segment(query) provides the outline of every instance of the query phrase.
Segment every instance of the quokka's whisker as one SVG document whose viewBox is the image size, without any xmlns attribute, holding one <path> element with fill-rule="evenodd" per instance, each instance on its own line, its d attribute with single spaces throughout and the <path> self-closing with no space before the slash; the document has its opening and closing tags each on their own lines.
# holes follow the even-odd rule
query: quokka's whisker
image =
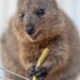
<svg viewBox="0 0 80 80">
<path fill-rule="evenodd" d="M 10 79 L 2 77 L 0 77 L 1 79 L 6 80 L 13 80 L 15 79 Z"/>
<path fill-rule="evenodd" d="M 0 69 L 9 73 L 19 77 L 26 80 L 31 80 L 23 76 L 16 73 L 4 68 L 0 67 Z M 12 78 L 12 80 L 13 80 L 13 79 Z"/>
</svg>

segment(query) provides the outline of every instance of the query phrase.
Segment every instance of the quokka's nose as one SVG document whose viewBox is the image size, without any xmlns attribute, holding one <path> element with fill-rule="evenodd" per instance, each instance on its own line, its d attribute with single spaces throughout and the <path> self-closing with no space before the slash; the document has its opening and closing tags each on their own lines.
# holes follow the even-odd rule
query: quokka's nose
<svg viewBox="0 0 80 80">
<path fill-rule="evenodd" d="M 31 35 L 32 34 L 35 32 L 34 26 L 28 25 L 30 26 L 27 26 L 25 30 L 26 30 L 27 33 Z"/>
</svg>

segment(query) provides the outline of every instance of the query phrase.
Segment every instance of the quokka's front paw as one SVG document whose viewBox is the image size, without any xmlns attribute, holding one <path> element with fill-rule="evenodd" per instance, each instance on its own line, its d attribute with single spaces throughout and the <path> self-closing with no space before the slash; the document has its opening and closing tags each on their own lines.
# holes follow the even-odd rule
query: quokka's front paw
<svg viewBox="0 0 80 80">
<path fill-rule="evenodd" d="M 34 64 L 28 71 L 29 74 L 32 78 L 33 75 L 37 76 L 39 80 L 45 80 L 43 79 L 47 76 L 48 72 L 47 68 L 43 67 L 39 67 L 35 69 L 36 66 Z"/>
</svg>

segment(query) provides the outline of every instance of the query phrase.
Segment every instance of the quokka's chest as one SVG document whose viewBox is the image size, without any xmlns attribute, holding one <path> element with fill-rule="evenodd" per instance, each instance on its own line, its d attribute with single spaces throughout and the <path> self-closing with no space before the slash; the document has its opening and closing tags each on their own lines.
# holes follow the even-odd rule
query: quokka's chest
<svg viewBox="0 0 80 80">
<path fill-rule="evenodd" d="M 24 60 L 28 62 L 32 62 L 32 63 L 37 61 L 40 56 L 42 53 L 43 49 L 40 49 L 36 47 L 32 48 L 34 47 L 28 47 L 24 49 L 21 54 L 21 57 L 23 57 L 23 61 Z"/>
</svg>

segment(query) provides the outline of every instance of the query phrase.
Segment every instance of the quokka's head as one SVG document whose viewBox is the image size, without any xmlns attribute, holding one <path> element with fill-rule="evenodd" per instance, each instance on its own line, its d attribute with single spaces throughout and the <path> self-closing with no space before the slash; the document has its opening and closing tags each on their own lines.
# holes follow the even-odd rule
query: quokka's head
<svg viewBox="0 0 80 80">
<path fill-rule="evenodd" d="M 45 39 L 53 38 L 57 35 L 61 34 L 62 30 L 63 32 L 64 24 L 64 20 L 60 10 L 57 5 L 56 0 L 19 0 L 18 3 L 18 8 L 16 14 L 15 18 L 14 16 L 14 21 L 13 25 L 15 26 L 13 26 L 20 37 L 20 38 L 25 39 L 27 39 L 31 41 L 32 42 L 37 42 L 41 41 Z"/>
</svg>

